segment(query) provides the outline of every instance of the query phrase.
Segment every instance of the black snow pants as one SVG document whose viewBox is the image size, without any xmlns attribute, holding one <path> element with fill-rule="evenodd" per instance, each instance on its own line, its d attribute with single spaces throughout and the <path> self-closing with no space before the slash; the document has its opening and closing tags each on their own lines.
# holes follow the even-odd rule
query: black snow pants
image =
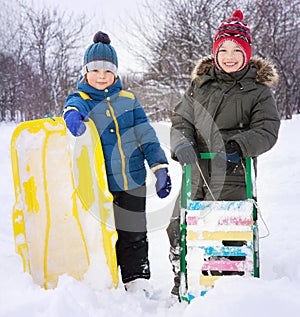
<svg viewBox="0 0 300 317">
<path fill-rule="evenodd" d="M 116 192 L 112 192 L 114 199 L 114 212 L 116 228 L 118 235 L 118 239 L 116 245 L 116 252 L 118 265 L 120 266 L 121 273 L 123 284 L 139 278 L 150 279 L 150 271 L 148 255 L 148 245 L 145 208 L 146 206 L 146 186 L 142 186 L 132 190 Z"/>
</svg>

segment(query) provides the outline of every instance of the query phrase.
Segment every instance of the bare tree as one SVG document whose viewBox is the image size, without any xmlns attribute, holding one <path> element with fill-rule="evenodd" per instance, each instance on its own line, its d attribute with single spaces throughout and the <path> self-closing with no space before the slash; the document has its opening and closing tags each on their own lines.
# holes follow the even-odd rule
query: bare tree
<svg viewBox="0 0 300 317">
<path fill-rule="evenodd" d="M 136 49 L 135 53 L 138 59 L 143 60 L 146 68 L 141 81 L 136 83 L 134 89 L 139 92 L 142 84 L 143 88 L 141 99 L 149 114 L 152 119 L 161 120 L 168 117 L 179 98 L 189 84 L 192 70 L 197 60 L 207 55 L 212 54 L 213 37 L 217 26 L 223 19 L 231 15 L 234 9 L 230 3 L 226 1 L 214 0 L 163 0 L 159 9 L 153 6 L 146 1 L 145 4 L 148 14 L 147 24 L 145 27 L 145 15 L 143 14 L 139 20 L 131 21 L 135 27 L 131 26 L 129 31 L 134 32 L 140 46 Z M 248 4 L 244 1 L 238 1 L 244 4 L 239 7 L 242 8 Z M 160 118 L 156 117 L 160 114 Z"/>
<path fill-rule="evenodd" d="M 165 102 L 161 103 L 161 96 L 169 89 L 175 93 L 183 93 L 190 80 L 190 74 L 197 60 L 212 53 L 213 38 L 217 27 L 224 19 L 229 17 L 235 9 L 241 9 L 244 13 L 244 18 L 252 29 L 254 54 L 269 59 L 274 63 L 280 74 L 280 82 L 275 91 L 278 107 L 282 117 L 290 118 L 294 112 L 299 112 L 299 47 L 299 22 L 300 17 L 299 6 L 299 0 L 262 0 L 250 1 L 188 0 L 163 0 L 159 9 L 151 7 L 148 3 L 148 12 L 152 12 L 150 23 L 146 28 L 143 24 L 145 20 L 144 14 L 140 21 L 134 22 L 136 27 L 131 29 L 144 47 L 138 47 L 139 51 L 135 51 L 138 59 L 144 60 L 145 70 L 142 80 L 136 86 L 142 83 L 144 89 L 145 99 L 149 100 L 149 94 L 153 109 L 161 106 L 169 111 L 174 105 L 166 106 Z"/>
<path fill-rule="evenodd" d="M 1 57 L 0 61 L 1 65 L 9 61 L 10 65 L 5 74 L 6 81 L 0 84 L 2 91 L 0 100 L 2 113 L 0 120 L 4 120 L 3 114 L 6 113 L 6 119 L 17 120 L 25 120 L 39 118 L 48 115 L 52 116 L 59 115 L 62 107 L 67 96 L 76 84 L 79 70 L 78 60 L 81 53 L 83 30 L 87 23 L 85 16 L 75 17 L 71 14 L 61 12 L 56 8 L 43 7 L 42 9 L 37 9 L 18 0 L 13 2 L 12 7 L 6 7 L 14 12 L 14 21 L 10 20 L 11 15 L 3 16 L 4 22 L 1 27 L 6 36 L 5 45 L 0 46 Z"/>
<path fill-rule="evenodd" d="M 282 117 L 291 118 L 293 113 L 300 113 L 299 64 L 299 34 L 300 0 L 239 0 L 235 1 L 207 0 L 163 0 L 153 6 L 152 2 L 145 0 L 139 16 L 128 20 L 123 25 L 124 29 L 132 38 L 124 44 L 145 66 L 140 74 L 127 77 L 124 82 L 135 92 L 153 120 L 168 119 L 173 108 L 190 82 L 190 74 L 198 59 L 211 54 L 214 34 L 217 26 L 237 8 L 244 11 L 245 19 L 252 30 L 254 54 L 270 59 L 274 63 L 280 74 L 280 82 L 275 91 L 279 110 Z M 78 61 L 83 31 L 86 21 L 84 16 L 77 18 L 54 9 L 45 8 L 38 10 L 23 4 L 20 0 L 10 0 L 19 5 L 10 8 L 7 2 L 2 3 L 0 33 L 0 71 L 3 79 L 0 84 L 1 119 L 20 119 L 20 112 L 22 120 L 40 117 L 46 114 L 57 115 L 71 89 L 75 86 L 79 66 L 74 60 Z"/>
<path fill-rule="evenodd" d="M 35 10 L 30 7 L 25 5 L 21 5 L 26 24 L 19 25 L 21 36 L 27 47 L 25 59 L 30 59 L 31 63 L 35 65 L 35 70 L 39 77 L 40 82 L 39 85 L 38 98 L 42 112 L 51 115 L 57 115 L 67 94 L 69 93 L 70 87 L 75 85 L 76 77 L 75 73 L 77 73 L 73 66 L 72 59 L 79 48 L 83 29 L 86 25 L 86 20 L 85 16 L 74 19 L 72 15 L 68 15 L 64 12 L 60 13 L 57 8 L 51 9 L 45 7 L 39 10 Z"/>
<path fill-rule="evenodd" d="M 280 81 L 276 88 L 275 93 L 277 100 L 278 107 L 282 117 L 288 119 L 292 118 L 292 113 L 300 113 L 300 79 L 299 75 L 300 71 L 300 59 L 299 55 L 300 45 L 300 36 L 299 38 L 300 29 L 299 25 L 300 21 L 300 0 L 256 0 L 253 10 L 251 22 L 253 26 L 253 33 L 255 37 L 254 45 L 254 49 L 257 54 L 265 58 L 271 59 L 275 64 L 280 76 Z"/>
</svg>

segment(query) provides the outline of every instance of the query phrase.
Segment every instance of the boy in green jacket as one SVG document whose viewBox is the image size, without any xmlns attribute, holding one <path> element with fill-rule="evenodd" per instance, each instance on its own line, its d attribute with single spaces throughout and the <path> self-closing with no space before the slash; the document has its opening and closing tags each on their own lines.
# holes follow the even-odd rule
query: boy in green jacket
<svg viewBox="0 0 300 317">
<path fill-rule="evenodd" d="M 171 146 L 172 158 L 178 161 L 183 165 L 192 164 L 192 200 L 241 200 L 246 199 L 245 168 L 245 161 L 246 157 L 252 157 L 256 167 L 256 157 L 272 148 L 277 140 L 280 123 L 280 119 L 270 87 L 278 81 L 278 75 L 271 63 L 258 57 L 251 57 L 252 53 L 251 43 L 252 39 L 251 31 L 243 19 L 243 13 L 237 9 L 230 18 L 225 20 L 218 28 L 214 39 L 213 50 L 213 56 L 206 57 L 199 61 L 192 74 L 192 81 L 182 99 L 176 107 L 172 118 L 171 139 Z M 170 242 L 170 258 L 175 276 L 175 284 L 171 294 L 178 296 L 179 290 L 179 258 L 180 254 L 179 241 L 179 202 L 177 198 L 170 224 L 167 230 Z M 201 160 L 199 156 L 199 152 L 218 152 L 217 157 L 211 161 Z M 201 169 L 209 187 L 205 186 L 197 164 Z"/>
</svg>

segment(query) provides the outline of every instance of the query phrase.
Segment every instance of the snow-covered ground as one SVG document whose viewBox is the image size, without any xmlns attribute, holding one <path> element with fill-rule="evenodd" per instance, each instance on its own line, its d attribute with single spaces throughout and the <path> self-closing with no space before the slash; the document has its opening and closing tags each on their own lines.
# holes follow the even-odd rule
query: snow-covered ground
<svg viewBox="0 0 300 317">
<path fill-rule="evenodd" d="M 166 222 L 164 216 L 158 222 L 160 208 L 171 210 L 176 192 L 178 188 L 180 171 L 176 162 L 171 162 L 171 174 L 173 178 L 174 194 L 164 202 L 154 198 L 149 200 L 148 209 L 149 217 L 156 215 L 149 223 L 150 227 L 149 237 L 152 274 L 151 282 L 157 291 L 159 299 L 153 300 L 146 299 L 137 295 L 126 293 L 121 285 L 117 290 L 94 291 L 89 285 L 65 275 L 60 278 L 57 288 L 47 291 L 33 283 L 30 275 L 23 272 L 21 257 L 15 253 L 14 246 L 11 214 L 14 197 L 10 158 L 10 139 L 16 125 L 0 123 L 0 291 L 0 317 L 63 317 L 67 316 L 80 317 L 109 316 L 113 317 L 140 316 L 176 316 L 227 317 L 249 316 L 265 317 L 298 316 L 300 309 L 300 230 L 299 196 L 300 190 L 300 116 L 296 116 L 291 120 L 282 122 L 279 139 L 275 147 L 270 151 L 259 158 L 258 169 L 258 201 L 263 220 L 259 224 L 261 237 L 270 234 L 260 240 L 261 278 L 246 278 L 221 279 L 215 283 L 215 287 L 204 296 L 193 300 L 191 304 L 179 303 L 169 306 L 167 301 L 172 284 L 172 273 L 168 258 L 168 242 L 165 230 Z"/>
</svg>

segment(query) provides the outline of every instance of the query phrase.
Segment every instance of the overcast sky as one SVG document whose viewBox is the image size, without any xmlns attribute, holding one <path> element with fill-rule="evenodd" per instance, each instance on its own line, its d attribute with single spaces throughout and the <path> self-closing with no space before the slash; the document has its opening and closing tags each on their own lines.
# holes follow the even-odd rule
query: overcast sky
<svg viewBox="0 0 300 317">
<path fill-rule="evenodd" d="M 88 29 L 87 41 L 86 46 L 92 43 L 93 34 L 100 30 L 105 32 L 111 37 L 111 43 L 117 51 L 119 62 L 119 68 L 121 72 L 128 69 L 135 69 L 136 62 L 128 50 L 121 45 L 119 39 L 127 35 L 122 28 L 122 26 L 127 17 L 132 17 L 138 14 L 138 10 L 141 10 L 141 4 L 145 1 L 139 0 L 64 0 L 26 0 L 30 3 L 31 2 L 35 5 L 45 5 L 48 7 L 58 7 L 65 11 L 71 11 L 77 15 L 83 13 L 88 17 L 93 18 L 92 22 Z M 153 3 L 154 1 L 149 2 Z"/>
<path fill-rule="evenodd" d="M 123 17 L 136 11 L 137 5 L 143 1 L 139 0 L 50 0 L 31 0 L 36 3 L 42 4 L 61 7 L 66 10 L 70 10 L 76 13 L 84 13 L 88 16 L 96 16 L 99 20 L 99 25 L 109 28 L 113 25 L 113 23 L 118 21 L 118 18 Z"/>
</svg>

